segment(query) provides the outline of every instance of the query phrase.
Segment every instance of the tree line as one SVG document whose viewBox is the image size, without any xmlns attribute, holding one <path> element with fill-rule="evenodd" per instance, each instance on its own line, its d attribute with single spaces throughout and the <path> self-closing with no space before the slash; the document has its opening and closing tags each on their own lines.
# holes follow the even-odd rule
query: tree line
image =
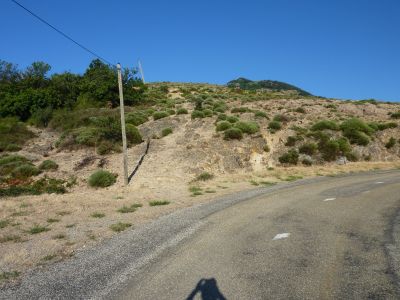
<svg viewBox="0 0 400 300">
<path fill-rule="evenodd" d="M 34 119 L 39 122 L 44 122 L 51 119 L 52 111 L 61 109 L 70 110 L 94 107 L 116 107 L 119 103 L 119 99 L 116 67 L 107 65 L 97 58 L 91 62 L 86 70 L 82 75 L 69 72 L 49 75 L 51 67 L 48 63 L 37 61 L 21 71 L 16 64 L 0 60 L 0 117 L 16 117 L 23 121 Z M 146 88 L 140 79 L 136 76 L 137 72 L 133 69 L 125 68 L 122 73 L 125 105 L 134 105 L 140 101 Z"/>
</svg>

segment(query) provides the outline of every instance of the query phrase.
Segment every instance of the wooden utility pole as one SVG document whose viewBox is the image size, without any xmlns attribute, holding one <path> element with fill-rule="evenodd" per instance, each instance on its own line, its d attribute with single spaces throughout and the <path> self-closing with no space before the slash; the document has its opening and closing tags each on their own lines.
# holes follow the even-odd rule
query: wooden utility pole
<svg viewBox="0 0 400 300">
<path fill-rule="evenodd" d="M 118 77 L 119 93 L 120 103 L 121 125 L 122 137 L 123 153 L 123 157 L 124 179 L 124 183 L 126 187 L 128 184 L 128 169 L 127 148 L 127 141 L 126 137 L 125 120 L 124 106 L 123 91 L 122 81 L 121 66 L 119 62 L 117 65 Z"/>
<path fill-rule="evenodd" d="M 138 65 L 140 74 L 141 74 L 142 81 L 145 85 L 145 83 L 144 75 L 142 67 L 141 62 L 142 61 L 138 60 Z"/>
</svg>

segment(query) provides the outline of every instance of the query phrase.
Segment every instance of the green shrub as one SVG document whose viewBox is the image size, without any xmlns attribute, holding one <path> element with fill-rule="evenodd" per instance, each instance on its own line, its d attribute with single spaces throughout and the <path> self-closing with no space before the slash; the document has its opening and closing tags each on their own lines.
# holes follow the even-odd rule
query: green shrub
<svg viewBox="0 0 400 300">
<path fill-rule="evenodd" d="M 33 235 L 33 234 L 37 234 L 43 232 L 49 231 L 50 229 L 50 228 L 38 225 L 34 225 L 33 227 L 29 229 L 29 233 Z"/>
<path fill-rule="evenodd" d="M 204 109 L 203 112 L 205 117 L 209 117 L 213 116 L 213 111 L 209 109 Z"/>
<path fill-rule="evenodd" d="M 218 122 L 216 126 L 216 131 L 224 131 L 232 127 L 232 124 L 226 121 L 220 121 L 222 122 Z"/>
<path fill-rule="evenodd" d="M 15 152 L 21 150 L 22 148 L 21 146 L 14 144 L 9 144 L 5 146 L 5 149 L 3 146 L 3 150 L 6 151 L 11 152 Z M 1 145 L 0 147 L 1 148 Z M 1 153 L 1 150 L 0 151 Z"/>
<path fill-rule="evenodd" d="M 242 139 L 243 135 L 242 131 L 238 128 L 234 128 L 236 127 L 228 129 L 224 132 L 224 138 L 225 140 L 238 139 Z"/>
<path fill-rule="evenodd" d="M 308 158 L 304 158 L 302 161 L 302 164 L 307 166 L 311 166 L 313 164 L 312 160 Z"/>
<path fill-rule="evenodd" d="M 118 232 L 121 232 L 132 226 L 132 224 L 131 223 L 127 223 L 119 222 L 115 224 L 114 224 L 111 225 L 110 228 L 112 231 Z"/>
<path fill-rule="evenodd" d="M 400 111 L 393 113 L 390 114 L 390 115 L 392 119 L 400 119 Z"/>
<path fill-rule="evenodd" d="M 233 113 L 243 113 L 251 111 L 249 108 L 245 107 L 235 107 L 237 108 L 232 108 L 231 111 Z"/>
<path fill-rule="evenodd" d="M 62 194 L 66 192 L 66 189 L 64 185 L 65 181 L 63 180 L 44 177 L 32 183 L 24 185 L 12 185 L 8 187 L 4 188 L 0 188 L 0 196 L 9 196 L 30 195 L 39 195 L 45 193 L 53 193 Z"/>
<path fill-rule="evenodd" d="M 48 107 L 44 108 L 40 108 L 34 111 L 30 119 L 29 118 L 29 123 L 37 127 L 47 127 L 52 117 L 53 113 L 53 109 L 51 107 Z"/>
<path fill-rule="evenodd" d="M 345 137 L 346 137 L 349 139 L 350 143 L 365 146 L 369 144 L 370 140 L 369 136 L 365 133 L 360 131 L 354 131 L 348 130 L 343 133 Z"/>
<path fill-rule="evenodd" d="M 269 121 L 268 128 L 273 132 L 280 130 L 282 127 L 281 123 L 278 121 L 271 121 L 270 123 Z"/>
<path fill-rule="evenodd" d="M 290 149 L 289 151 L 278 158 L 280 163 L 285 164 L 292 164 L 297 165 L 299 157 L 298 151 L 294 149 Z"/>
<path fill-rule="evenodd" d="M 25 143 L 27 141 L 35 136 L 32 132 L 28 130 L 25 124 L 21 122 L 14 118 L 0 118 L 0 152 L 5 151 L 18 151 Z"/>
<path fill-rule="evenodd" d="M 317 152 L 318 146 L 314 143 L 305 143 L 299 147 L 299 152 L 305 154 L 312 156 L 313 155 Z"/>
<path fill-rule="evenodd" d="M 93 173 L 89 178 L 88 182 L 91 187 L 107 187 L 113 185 L 116 181 L 116 176 L 113 174 L 105 170 L 98 170 Z"/>
<path fill-rule="evenodd" d="M 359 157 L 353 152 L 347 152 L 349 153 L 345 153 L 347 154 L 345 155 L 348 160 L 354 162 L 355 162 L 359 160 Z"/>
<path fill-rule="evenodd" d="M 332 161 L 336 159 L 340 153 L 340 147 L 338 142 L 334 140 L 331 140 L 323 144 L 320 144 L 319 150 L 321 153 L 324 160 L 328 161 Z"/>
<path fill-rule="evenodd" d="M 300 113 L 304 113 L 302 114 L 306 113 L 305 109 L 303 107 L 299 107 L 297 108 L 296 108 L 295 112 Z"/>
<path fill-rule="evenodd" d="M 146 113 L 144 112 L 131 112 L 127 114 L 125 118 L 126 124 L 131 124 L 135 126 L 139 126 L 139 125 L 143 124 L 148 121 L 148 117 Z"/>
<path fill-rule="evenodd" d="M 214 175 L 207 172 L 204 172 L 200 174 L 196 177 L 196 181 L 206 181 L 214 178 Z"/>
<path fill-rule="evenodd" d="M 227 120 L 227 115 L 223 113 L 222 113 L 218 115 L 217 120 L 218 121 L 223 121 Z"/>
<path fill-rule="evenodd" d="M 172 128 L 164 128 L 161 133 L 162 137 L 164 137 L 168 135 L 173 133 L 173 132 Z"/>
<path fill-rule="evenodd" d="M 192 120 L 193 119 L 200 118 L 205 118 L 205 115 L 203 111 L 199 110 L 194 110 L 191 115 Z"/>
<path fill-rule="evenodd" d="M 119 151 L 120 150 L 118 145 L 116 145 L 110 141 L 108 141 L 104 140 L 106 141 L 101 141 L 99 145 L 97 146 L 96 151 L 99 155 L 104 155 L 109 154 L 115 151 Z"/>
<path fill-rule="evenodd" d="M 286 140 L 285 146 L 289 146 L 291 147 L 295 145 L 297 141 L 297 137 L 295 136 L 290 136 L 288 137 L 287 138 L 287 142 Z"/>
<path fill-rule="evenodd" d="M 118 212 L 123 213 L 130 213 L 135 212 L 138 208 L 142 207 L 142 204 L 134 203 L 136 204 L 133 204 L 129 206 L 125 206 L 125 205 L 121 208 L 117 210 Z"/>
<path fill-rule="evenodd" d="M 227 121 L 231 123 L 235 123 L 239 121 L 239 118 L 235 116 L 228 116 L 226 119 Z"/>
<path fill-rule="evenodd" d="M 270 152 L 270 147 L 266 144 L 265 146 L 264 144 L 263 150 L 266 152 Z"/>
<path fill-rule="evenodd" d="M 188 114 L 188 110 L 184 108 L 180 108 L 177 110 L 177 114 L 179 115 L 184 114 Z"/>
<path fill-rule="evenodd" d="M 328 120 L 321 120 L 314 124 L 311 128 L 312 131 L 319 131 L 328 129 L 329 130 L 339 130 L 339 126 L 336 123 L 336 122 Z"/>
<path fill-rule="evenodd" d="M 58 164 L 51 160 L 46 160 L 44 161 L 40 164 L 38 168 L 40 169 L 38 170 L 57 170 L 59 166 L 58 165 Z"/>
<path fill-rule="evenodd" d="M 177 112 L 173 109 L 168 109 L 168 111 L 167 111 L 169 115 L 175 115 L 176 113 Z"/>
<path fill-rule="evenodd" d="M 96 143 L 98 139 L 98 131 L 96 128 L 88 127 L 83 127 L 75 131 L 75 139 L 76 143 L 83 145 L 90 146 L 94 146 Z"/>
<path fill-rule="evenodd" d="M 149 204 L 149 206 L 161 206 L 170 204 L 170 202 L 165 200 L 153 200 L 155 201 L 150 201 Z"/>
<path fill-rule="evenodd" d="M 393 147 L 396 143 L 396 139 L 393 137 L 391 137 L 387 143 L 385 145 L 386 148 L 389 149 Z"/>
<path fill-rule="evenodd" d="M 258 118 L 268 118 L 266 113 L 262 111 L 255 111 L 254 114 L 255 117 Z"/>
<path fill-rule="evenodd" d="M 14 178 L 28 178 L 40 174 L 40 170 L 31 164 L 25 163 L 27 164 L 23 164 L 17 167 L 13 170 L 12 174 Z"/>
<path fill-rule="evenodd" d="M 235 128 L 239 128 L 243 133 L 252 134 L 253 134 L 259 131 L 259 127 L 257 123 L 253 122 L 248 122 L 238 121 L 240 122 L 236 122 L 234 125 Z"/>
<path fill-rule="evenodd" d="M 337 140 L 337 141 L 339 145 L 339 150 L 345 155 L 350 152 L 352 151 L 351 146 L 347 138 L 343 137 L 342 137 Z"/>
<path fill-rule="evenodd" d="M 153 119 L 156 120 L 164 118 L 169 116 L 169 113 L 165 111 L 157 111 L 153 113 Z"/>
<path fill-rule="evenodd" d="M 277 114 L 279 115 L 275 115 L 273 119 L 273 121 L 285 123 L 289 121 L 289 117 L 286 116 L 281 114 Z"/>
<path fill-rule="evenodd" d="M 139 131 L 134 125 L 130 124 L 126 124 L 126 134 L 127 140 L 129 144 L 139 144 L 143 142 L 143 139 Z"/>
<path fill-rule="evenodd" d="M 356 118 L 352 118 L 343 122 L 340 126 L 340 128 L 343 132 L 345 134 L 349 132 L 352 132 L 357 131 L 362 132 L 368 135 L 370 135 L 374 133 L 374 130 L 370 127 L 363 121 Z"/>
</svg>

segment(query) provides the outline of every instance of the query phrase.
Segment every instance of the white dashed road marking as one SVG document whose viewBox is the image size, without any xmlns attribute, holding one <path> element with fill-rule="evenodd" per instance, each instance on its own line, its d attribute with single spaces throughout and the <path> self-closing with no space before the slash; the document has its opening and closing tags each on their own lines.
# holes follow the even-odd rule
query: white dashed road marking
<svg viewBox="0 0 400 300">
<path fill-rule="evenodd" d="M 277 240 L 284 239 L 288 237 L 289 237 L 290 233 L 279 233 L 281 234 L 277 234 L 273 239 L 273 240 Z"/>
<path fill-rule="evenodd" d="M 324 202 L 336 200 L 336 198 L 328 198 L 322 201 L 324 201 Z"/>
<path fill-rule="evenodd" d="M 385 182 L 377 181 L 379 182 L 374 182 L 377 184 L 381 184 Z"/>
</svg>

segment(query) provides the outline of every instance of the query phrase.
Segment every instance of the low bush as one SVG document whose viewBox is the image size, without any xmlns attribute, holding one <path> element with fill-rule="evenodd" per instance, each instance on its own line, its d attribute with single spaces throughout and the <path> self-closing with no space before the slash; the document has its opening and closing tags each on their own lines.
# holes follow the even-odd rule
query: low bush
<svg viewBox="0 0 400 300">
<path fill-rule="evenodd" d="M 266 113 L 262 111 L 255 111 L 254 114 L 255 117 L 258 118 L 268 118 Z"/>
<path fill-rule="evenodd" d="M 115 224 L 112 224 L 110 227 L 110 228 L 112 231 L 117 232 L 121 232 L 132 226 L 132 224 L 131 223 L 127 223 L 119 222 Z"/>
<path fill-rule="evenodd" d="M 340 148 L 339 143 L 335 140 L 329 140 L 328 142 L 319 145 L 319 151 L 321 152 L 322 156 L 322 158 L 326 161 L 332 161 L 336 159 L 340 153 Z"/>
<path fill-rule="evenodd" d="M 164 111 L 157 111 L 153 113 L 153 119 L 156 120 L 164 118 L 169 116 L 170 114 L 168 112 Z"/>
<path fill-rule="evenodd" d="M 343 135 L 349 139 L 350 143 L 355 144 L 362 145 L 360 146 L 365 146 L 369 144 L 370 140 L 369 136 L 366 133 L 359 131 L 345 130 L 347 131 L 343 132 Z"/>
<path fill-rule="evenodd" d="M 263 148 L 264 151 L 266 152 L 270 152 L 270 148 L 266 143 Z"/>
<path fill-rule="evenodd" d="M 164 137 L 168 135 L 173 133 L 173 132 L 172 128 L 164 128 L 161 133 L 162 137 Z"/>
<path fill-rule="evenodd" d="M 313 161 L 309 158 L 305 158 L 302 160 L 302 164 L 307 166 L 311 166 L 313 163 Z"/>
<path fill-rule="evenodd" d="M 238 121 L 240 122 L 236 122 L 234 125 L 235 128 L 239 128 L 243 133 L 252 134 L 253 134 L 259 131 L 259 126 L 257 123 L 253 122 L 248 122 Z"/>
<path fill-rule="evenodd" d="M 51 160 L 46 160 L 44 161 L 40 164 L 38 168 L 40 169 L 38 170 L 57 170 L 59 166 L 58 165 L 57 163 Z"/>
<path fill-rule="evenodd" d="M 393 137 L 391 137 L 387 143 L 385 145 L 386 148 L 389 149 L 393 147 L 393 145 L 394 147 L 396 143 L 396 139 Z"/>
<path fill-rule="evenodd" d="M 337 123 L 333 121 L 327 120 L 321 120 L 314 124 L 311 128 L 312 131 L 330 130 L 339 130 L 339 127 Z"/>
<path fill-rule="evenodd" d="M 45 193 L 53 193 L 62 194 L 67 191 L 65 186 L 66 182 L 63 180 L 45 177 L 40 179 L 35 182 L 27 184 L 15 185 L 11 185 L 4 188 L 0 188 L 0 197 L 5 196 L 11 196 L 13 197 L 21 195 L 39 195 Z"/>
<path fill-rule="evenodd" d="M 306 113 L 306 111 L 303 107 L 299 107 L 295 109 L 295 112 L 300 113 L 304 113 L 302 114 Z"/>
<path fill-rule="evenodd" d="M 284 123 L 287 123 L 289 121 L 289 117 L 286 116 L 281 114 L 277 114 L 279 115 L 275 115 L 273 119 L 273 121 Z"/>
<path fill-rule="evenodd" d="M 148 117 L 146 113 L 144 112 L 131 112 L 127 114 L 125 118 L 126 124 L 131 124 L 135 126 L 139 126 L 139 125 L 143 124 L 148 121 Z"/>
<path fill-rule="evenodd" d="M 393 119 L 400 119 L 400 111 L 397 112 L 389 114 L 391 115 L 389 116 Z"/>
<path fill-rule="evenodd" d="M 28 130 L 25 124 L 21 122 L 14 118 L 2 118 L 0 121 L 0 152 L 7 151 L 16 151 L 20 150 L 25 143 L 27 141 L 35 136 L 32 132 Z"/>
<path fill-rule="evenodd" d="M 114 143 L 110 142 L 112 141 L 106 141 L 106 140 L 100 142 L 96 149 L 96 152 L 100 155 L 104 155 L 109 154 L 113 152 L 118 152 L 120 151 L 120 147 Z"/>
<path fill-rule="evenodd" d="M 239 118 L 235 116 L 228 116 L 226 119 L 227 121 L 231 123 L 235 123 L 239 121 Z"/>
<path fill-rule="evenodd" d="M 179 115 L 184 114 L 188 114 L 188 110 L 184 108 L 180 108 L 177 110 L 177 114 Z"/>
<path fill-rule="evenodd" d="M 194 180 L 199 181 L 205 181 L 210 180 L 214 178 L 214 175 L 207 172 L 204 172 L 200 174 L 196 177 L 196 179 Z"/>
<path fill-rule="evenodd" d="M 130 213 L 135 212 L 138 208 L 142 207 L 142 204 L 134 203 L 136 204 L 133 204 L 129 206 L 125 206 L 125 205 L 119 209 L 117 211 L 121 213 Z"/>
<path fill-rule="evenodd" d="M 217 121 L 223 121 L 227 120 L 227 115 L 223 113 L 220 113 L 217 118 Z"/>
<path fill-rule="evenodd" d="M 231 111 L 233 113 L 243 113 L 251 111 L 249 108 L 245 107 L 234 107 L 236 108 L 232 108 Z"/>
<path fill-rule="evenodd" d="M 340 126 L 340 128 L 343 132 L 345 134 L 351 132 L 357 131 L 365 133 L 366 135 L 370 135 L 374 133 L 374 130 L 363 121 L 359 119 L 355 118 L 353 118 L 343 122 Z"/>
<path fill-rule="evenodd" d="M 113 174 L 105 170 L 98 170 L 93 173 L 89 178 L 88 182 L 91 187 L 107 187 L 113 185 L 116 181 L 116 176 Z"/>
<path fill-rule="evenodd" d="M 337 139 L 338 145 L 339 143 L 339 148 L 342 153 L 342 154 L 346 155 L 346 154 L 351 152 L 351 146 L 348 139 L 344 137 L 340 137 L 342 138 Z"/>
<path fill-rule="evenodd" d="M 314 143 L 305 143 L 299 147 L 299 152 L 303 154 L 306 154 L 311 156 L 315 154 L 317 152 L 318 146 Z"/>
<path fill-rule="evenodd" d="M 191 115 L 192 120 L 193 119 L 200 118 L 205 118 L 205 115 L 203 111 L 199 110 L 194 110 Z"/>
<path fill-rule="evenodd" d="M 149 206 L 161 206 L 170 204 L 170 202 L 165 200 L 153 200 L 155 201 L 150 201 L 149 204 Z"/>
<path fill-rule="evenodd" d="M 135 144 L 139 144 L 143 142 L 143 139 L 139 131 L 135 126 L 131 124 L 127 124 L 126 127 L 126 133 L 127 141 L 129 144 L 130 145 Z"/>
<path fill-rule="evenodd" d="M 225 140 L 240 139 L 238 140 L 242 139 L 243 135 L 242 131 L 238 128 L 234 127 L 234 128 L 227 129 L 224 133 L 224 138 Z"/>
<path fill-rule="evenodd" d="M 287 142 L 286 140 L 285 146 L 289 146 L 290 147 L 295 146 L 295 145 L 297 141 L 298 140 L 296 136 L 291 136 L 287 137 Z"/>
<path fill-rule="evenodd" d="M 176 113 L 177 112 L 173 109 L 168 109 L 167 111 L 169 115 L 175 115 Z"/>
<path fill-rule="evenodd" d="M 270 123 L 269 121 L 268 128 L 273 132 L 280 130 L 282 127 L 281 123 L 278 121 L 271 121 Z"/>
<path fill-rule="evenodd" d="M 204 109 L 203 112 L 205 117 L 209 117 L 213 116 L 213 111 L 209 109 Z"/>
<path fill-rule="evenodd" d="M 278 158 L 280 163 L 285 164 L 292 164 L 297 165 L 299 157 L 298 151 L 294 149 L 290 149 L 289 151 Z"/>
<path fill-rule="evenodd" d="M 224 121 L 220 121 L 222 122 L 218 122 L 216 126 L 216 131 L 224 131 L 232 127 L 232 124 L 230 122 Z"/>
<path fill-rule="evenodd" d="M 40 174 L 40 170 L 36 167 L 28 162 L 17 167 L 13 170 L 12 175 L 14 178 L 23 179 L 25 179 Z"/>
</svg>

